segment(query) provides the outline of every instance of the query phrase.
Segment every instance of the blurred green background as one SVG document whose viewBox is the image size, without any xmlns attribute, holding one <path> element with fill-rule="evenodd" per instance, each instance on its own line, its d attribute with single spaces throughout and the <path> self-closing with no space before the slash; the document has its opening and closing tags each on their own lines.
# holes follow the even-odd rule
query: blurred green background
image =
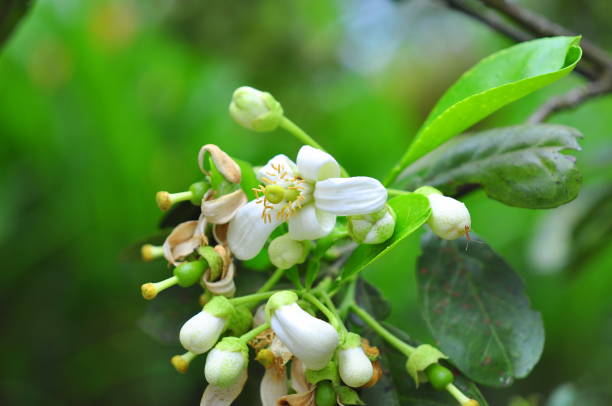
<svg viewBox="0 0 612 406">
<path fill-rule="evenodd" d="M 202 360 L 196 360 L 187 376 L 177 374 L 168 361 L 180 349 L 176 327 L 197 309 L 194 301 L 177 308 L 163 301 L 149 304 L 140 297 L 139 284 L 166 276 L 164 265 L 121 261 L 120 253 L 133 242 L 155 233 L 161 215 L 153 199 L 157 190 L 182 191 L 198 177 L 196 154 L 202 143 L 216 143 L 232 155 L 260 165 L 277 152 L 294 156 L 300 145 L 284 132 L 252 134 L 233 122 L 226 111 L 233 89 L 246 84 L 273 92 L 289 116 L 326 147 L 353 174 L 382 177 L 400 155 L 437 98 L 469 65 L 512 43 L 474 21 L 430 1 L 345 0 L 233 1 L 39 0 L 0 53 L 0 256 L 4 263 L 0 278 L 1 405 L 48 405 L 196 405 L 204 387 Z M 609 238 L 612 209 L 601 194 L 609 193 L 612 155 L 611 133 L 612 97 L 607 96 L 555 117 L 550 121 L 575 126 L 584 133 L 583 150 L 576 155 L 584 176 L 584 191 L 576 202 L 550 212 L 510 208 L 476 193 L 465 198 L 473 216 L 473 229 L 503 255 L 524 277 L 535 308 L 543 313 L 547 334 L 544 356 L 530 377 L 505 390 L 487 391 L 491 405 L 507 405 L 513 396 L 540 396 L 540 405 L 558 385 L 604 400 L 612 385 L 608 368 L 612 360 L 612 245 Z M 365 274 L 393 304 L 392 321 L 418 339 L 429 339 L 416 307 L 414 263 L 419 250 L 416 234 L 383 260 L 368 269 Z M 521 2 L 612 50 L 612 4 L 606 0 L 582 2 L 549 0 Z M 583 82 L 574 75 L 501 111 L 478 128 L 520 123 L 545 99 Z"/>
</svg>

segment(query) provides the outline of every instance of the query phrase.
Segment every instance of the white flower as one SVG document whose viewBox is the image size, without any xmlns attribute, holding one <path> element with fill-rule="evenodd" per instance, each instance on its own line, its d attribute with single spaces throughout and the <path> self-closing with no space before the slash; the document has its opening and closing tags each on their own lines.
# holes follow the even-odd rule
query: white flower
<svg viewBox="0 0 612 406">
<path fill-rule="evenodd" d="M 361 340 L 359 336 L 353 333 L 349 333 L 345 343 L 340 350 L 338 355 L 339 371 L 341 379 L 346 385 L 357 388 L 362 386 L 369 382 L 373 375 L 374 369 L 372 363 L 366 355 L 361 346 Z"/>
<path fill-rule="evenodd" d="M 281 106 L 270 93 L 260 91 L 251 87 L 244 86 L 235 90 L 229 109 L 231 116 L 241 125 L 248 129 L 261 132 L 270 131 L 274 130 L 279 124 L 283 117 L 283 110 Z"/>
<path fill-rule="evenodd" d="M 302 146 L 297 157 L 297 165 L 284 155 L 278 155 L 269 161 L 258 173 L 258 178 L 263 183 L 257 191 L 258 198 L 240 208 L 228 228 L 228 243 L 236 258 L 244 260 L 255 257 L 260 251 L 271 232 L 283 222 L 288 221 L 289 235 L 294 240 L 309 240 L 321 238 L 330 233 L 334 227 L 338 215 L 345 216 L 371 213 L 382 209 L 387 199 L 387 190 L 378 180 L 368 177 L 340 178 L 340 167 L 334 158 L 325 152 L 308 146 Z"/>
<path fill-rule="evenodd" d="M 207 303 L 203 310 L 189 319 L 182 327 L 179 334 L 180 341 L 184 348 L 195 354 L 200 354 L 204 353 L 213 347 L 226 327 L 227 321 L 234 311 L 233 307 L 225 297 L 221 296 L 216 296 Z"/>
<path fill-rule="evenodd" d="M 456 239 L 467 234 L 471 227 L 471 221 L 470 214 L 466 206 L 461 202 L 452 198 L 436 193 L 432 193 L 426 196 L 428 197 L 431 209 L 431 216 L 428 221 L 428 223 L 434 233 L 441 238 L 448 240 Z"/>
<path fill-rule="evenodd" d="M 339 340 L 337 330 L 328 323 L 313 316 L 305 311 L 296 303 L 297 297 L 294 292 L 285 291 L 277 293 L 271 297 L 266 308 L 270 318 L 271 328 L 284 345 L 298 358 L 305 364 L 308 369 L 319 370 L 325 367 L 331 359 L 338 345 Z"/>
<path fill-rule="evenodd" d="M 288 269 L 297 264 L 300 264 L 304 262 L 308 253 L 308 246 L 309 242 L 305 241 L 297 241 L 291 238 L 288 233 L 272 240 L 269 246 L 268 251 L 269 258 L 273 265 L 279 269 Z"/>
<path fill-rule="evenodd" d="M 247 366 L 248 362 L 248 348 L 238 337 L 226 337 L 208 354 L 205 366 L 205 377 L 209 384 L 222 388 L 226 388 L 234 384 Z"/>
</svg>

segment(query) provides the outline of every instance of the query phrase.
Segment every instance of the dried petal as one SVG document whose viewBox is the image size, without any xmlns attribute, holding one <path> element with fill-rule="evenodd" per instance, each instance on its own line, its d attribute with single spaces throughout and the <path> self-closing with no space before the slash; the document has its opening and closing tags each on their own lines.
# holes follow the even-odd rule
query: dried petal
<svg viewBox="0 0 612 406">
<path fill-rule="evenodd" d="M 234 281 L 235 267 L 232 262 L 227 269 L 225 276 L 218 280 L 213 282 L 209 281 L 210 279 L 210 269 L 206 271 L 203 277 L 203 282 L 207 290 L 216 295 L 221 295 L 229 298 L 233 297 L 236 289 Z"/>
<path fill-rule="evenodd" d="M 293 357 L 293 355 L 289 349 L 281 342 L 279 338 L 275 335 L 270 346 L 270 349 L 274 355 L 276 357 L 280 359 L 282 365 L 287 364 Z"/>
<path fill-rule="evenodd" d="M 199 406 L 230 406 L 235 399 L 239 396 L 247 380 L 247 369 L 245 369 L 236 383 L 226 388 L 222 388 L 212 385 L 208 385 L 204 392 Z"/>
<path fill-rule="evenodd" d="M 276 406 L 316 406 L 315 399 L 315 391 L 313 387 L 310 391 L 284 396 L 277 400 Z"/>
<path fill-rule="evenodd" d="M 169 262 L 175 265 L 182 259 L 193 252 L 197 248 L 208 243 L 206 237 L 198 232 L 199 221 L 192 220 L 178 224 L 166 239 L 163 245 L 164 255 Z"/>
<path fill-rule="evenodd" d="M 227 245 L 227 232 L 229 224 L 227 223 L 225 224 L 214 224 L 212 228 L 212 232 L 214 237 L 218 244 L 225 245 Z"/>
<path fill-rule="evenodd" d="M 375 361 L 374 363 L 373 361 L 373 373 L 372 377 L 366 384 L 361 387 L 363 388 L 369 388 L 375 385 L 379 380 L 383 373 L 381 365 L 379 361 Z"/>
<path fill-rule="evenodd" d="M 306 372 L 306 368 L 304 364 L 300 359 L 294 358 L 291 364 L 291 383 L 294 390 L 299 393 L 306 392 L 310 391 L 313 387 L 307 380 L 305 373 Z"/>
<path fill-rule="evenodd" d="M 278 399 L 288 394 L 288 386 L 286 374 L 284 369 L 274 365 L 268 368 L 267 367 L 260 385 L 260 395 L 263 406 L 275 406 Z"/>
<path fill-rule="evenodd" d="M 225 178 L 227 181 L 234 183 L 240 183 L 241 179 L 241 171 L 239 165 L 227 154 L 214 144 L 207 144 L 202 146 L 198 155 L 198 163 L 200 168 L 203 173 L 210 176 L 210 174 L 204 167 L 204 160 L 207 152 L 211 155 L 214 165 Z"/>
<path fill-rule="evenodd" d="M 201 206 L 201 209 L 208 222 L 214 224 L 224 224 L 229 222 L 234 216 L 238 209 L 247 203 L 247 198 L 244 192 L 240 189 L 231 193 L 212 199 L 207 200 L 203 199 Z"/>
</svg>

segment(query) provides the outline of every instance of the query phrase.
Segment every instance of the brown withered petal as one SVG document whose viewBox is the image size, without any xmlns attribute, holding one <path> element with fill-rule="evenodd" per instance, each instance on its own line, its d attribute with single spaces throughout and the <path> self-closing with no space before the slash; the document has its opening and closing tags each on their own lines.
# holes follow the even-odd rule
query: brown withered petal
<svg viewBox="0 0 612 406">
<path fill-rule="evenodd" d="M 294 390 L 299 393 L 307 392 L 313 389 L 313 385 L 308 382 L 305 374 L 306 368 L 302 361 L 296 358 L 293 358 L 290 371 L 291 377 L 291 384 Z"/>
<path fill-rule="evenodd" d="M 362 348 L 364 352 L 368 358 L 373 359 L 377 358 L 380 354 L 378 347 L 370 345 L 368 340 L 366 338 L 362 338 L 361 343 Z"/>
<path fill-rule="evenodd" d="M 271 367 L 267 368 L 260 384 L 260 393 L 261 401 L 263 406 L 274 406 L 277 404 L 277 400 L 282 397 L 287 395 L 288 391 L 288 386 L 287 377 L 284 368 L 273 365 Z"/>
<path fill-rule="evenodd" d="M 229 222 L 234 216 L 238 209 L 247 203 L 247 198 L 244 192 L 240 189 L 231 193 L 207 200 L 203 199 L 201 206 L 201 210 L 209 223 L 214 224 L 224 224 Z"/>
<path fill-rule="evenodd" d="M 236 383 L 226 388 L 222 388 L 212 385 L 207 385 L 200 402 L 200 406 L 230 406 L 235 399 L 239 396 L 247 380 L 247 371 L 246 368 Z"/>
<path fill-rule="evenodd" d="M 210 173 L 204 168 L 204 160 L 207 152 L 211 155 L 214 164 L 219 171 L 229 182 L 236 183 L 240 183 L 241 179 L 241 171 L 239 165 L 226 153 L 217 146 L 213 144 L 207 144 L 202 146 L 198 155 L 198 163 L 200 168 L 203 173 L 210 176 Z"/>
<path fill-rule="evenodd" d="M 282 365 L 286 365 L 293 357 L 293 355 L 289 349 L 281 342 L 279 338 L 275 335 L 270 346 L 270 349 L 276 358 L 280 359 Z"/>
<path fill-rule="evenodd" d="M 208 243 L 206 237 L 198 232 L 198 221 L 190 221 L 184 222 L 176 226 L 174 229 L 166 239 L 163 245 L 164 256 L 169 262 L 175 265 L 182 259 L 193 252 L 197 248 Z"/>
<path fill-rule="evenodd" d="M 229 223 L 224 223 L 226 224 L 215 224 L 212 228 L 213 236 L 218 244 L 225 245 L 227 245 L 227 234 Z"/>
<path fill-rule="evenodd" d="M 205 272 L 202 278 L 204 284 L 207 290 L 216 295 L 221 295 L 229 298 L 233 297 L 236 290 L 234 280 L 235 266 L 231 262 L 225 274 L 222 278 L 218 280 L 213 282 L 209 281 L 210 277 L 210 269 Z"/>
<path fill-rule="evenodd" d="M 315 392 L 313 388 L 307 392 L 305 392 L 284 396 L 277 400 L 276 406 L 316 406 L 315 399 Z"/>
<path fill-rule="evenodd" d="M 360 388 L 369 388 L 373 386 L 378 382 L 381 377 L 383 373 L 381 365 L 379 361 L 375 361 L 374 363 L 373 361 L 373 374 L 371 379 L 364 385 Z"/>
</svg>

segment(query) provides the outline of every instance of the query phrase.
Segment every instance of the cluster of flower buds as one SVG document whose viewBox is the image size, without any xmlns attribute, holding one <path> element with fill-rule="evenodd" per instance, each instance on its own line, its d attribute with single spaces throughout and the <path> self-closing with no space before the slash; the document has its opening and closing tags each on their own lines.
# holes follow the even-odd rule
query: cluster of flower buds
<svg viewBox="0 0 612 406">
<path fill-rule="evenodd" d="M 332 278 L 316 277 L 321 267 L 330 272 L 332 266 L 321 263 L 331 257 L 334 248 L 350 241 L 359 244 L 383 244 L 395 234 L 397 215 L 388 201 L 388 191 L 378 180 L 368 177 L 349 177 L 332 156 L 318 147 L 314 141 L 300 148 L 295 162 L 284 155 L 276 155 L 264 166 L 254 170 L 247 164 L 239 164 L 216 145 L 204 145 L 198 155 L 198 164 L 204 176 L 185 191 L 177 193 L 159 192 L 156 197 L 159 208 L 165 211 L 178 204 L 191 204 L 200 208 L 199 216 L 179 224 L 171 231 L 161 246 L 147 245 L 142 246 L 142 258 L 147 261 L 163 257 L 172 268 L 172 275 L 161 282 L 142 284 L 142 297 L 150 300 L 171 286 L 189 287 L 199 283 L 203 290 L 199 302 L 200 310 L 185 322 L 179 332 L 179 341 L 187 352 L 173 357 L 171 362 L 179 372 L 185 373 L 194 358 L 207 353 L 203 374 L 208 382 L 200 406 L 228 406 L 237 398 L 246 382 L 250 345 L 255 353 L 255 359 L 266 368 L 261 384 L 261 401 L 264 406 L 281 404 L 322 406 L 351 403 L 359 399 L 356 389 L 373 387 L 382 375 L 378 350 L 357 334 L 347 330 L 333 301 L 328 289 Z M 235 91 L 229 110 L 233 118 L 244 127 L 257 131 L 271 131 L 279 127 L 293 130 L 297 127 L 285 117 L 282 107 L 270 94 L 248 87 L 241 87 Z M 427 196 L 431 207 L 430 228 L 443 239 L 455 239 L 470 231 L 470 216 L 464 205 L 428 186 L 414 191 Z M 417 349 L 429 362 L 419 363 L 422 357 L 410 357 L 407 368 L 417 383 L 428 381 L 436 388 L 455 392 L 450 371 L 437 362 L 444 354 Z M 235 298 L 236 259 L 243 261 L 243 268 L 256 267 L 261 271 L 273 266 L 276 271 L 258 292 Z M 296 290 L 271 290 L 286 272 L 293 271 Z M 299 281 L 298 268 L 308 269 L 305 286 Z M 475 402 L 458 392 L 463 406 L 475 406 Z M 266 304 L 253 311 L 265 299 Z M 308 136 L 299 130 L 303 140 Z M 256 197 L 248 202 L 248 194 Z M 310 288 L 318 280 L 318 287 Z"/>
</svg>

